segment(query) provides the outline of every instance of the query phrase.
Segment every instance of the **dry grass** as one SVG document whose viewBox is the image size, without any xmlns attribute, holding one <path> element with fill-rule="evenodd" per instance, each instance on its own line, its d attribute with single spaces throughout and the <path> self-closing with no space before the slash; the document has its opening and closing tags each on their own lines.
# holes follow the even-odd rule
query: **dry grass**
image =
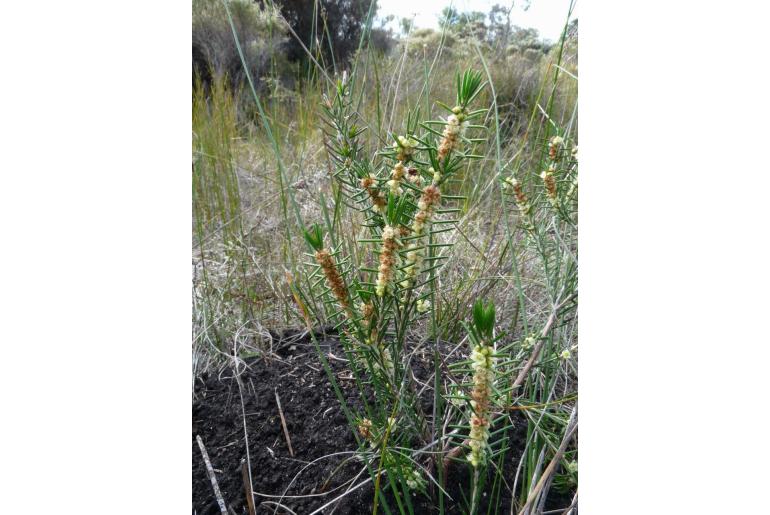
<svg viewBox="0 0 770 515">
<path fill-rule="evenodd" d="M 322 80 L 299 91 L 282 91 L 278 100 L 263 99 L 287 178 L 283 188 L 274 147 L 257 121 L 240 119 L 236 127 L 228 127 L 229 151 L 218 159 L 228 160 L 237 180 L 239 211 L 222 213 L 219 223 L 194 230 L 193 259 L 193 334 L 196 352 L 209 357 L 233 348 L 235 334 L 242 340 L 242 349 L 264 350 L 267 330 L 277 331 L 302 324 L 286 283 L 286 272 L 301 281 L 298 269 L 304 247 L 288 193 L 292 195 L 302 220 L 331 219 L 346 250 L 354 254 L 364 251 L 353 244 L 360 231 L 356 229 L 360 214 L 344 208 L 334 211 L 335 190 L 329 174 L 331 169 L 320 131 L 319 107 L 327 84 Z M 544 144 L 542 115 L 531 124 L 530 114 L 538 111 L 537 102 L 544 110 L 557 56 L 555 47 L 549 54 L 516 52 L 501 57 L 488 55 L 493 84 L 499 105 L 500 160 L 493 145 L 485 145 L 483 159 L 473 162 L 460 175 L 455 194 L 467 195 L 456 230 L 440 240 L 456 244 L 441 274 L 441 300 L 436 307 L 444 337 L 456 336 L 457 322 L 481 293 L 496 300 L 502 322 L 513 329 L 521 315 L 543 317 L 546 312 L 544 287 L 536 278 L 535 261 L 522 249 L 516 257 L 521 267 L 521 279 L 511 270 L 511 243 L 516 244 L 523 235 L 516 233 L 509 242 L 504 220 L 507 209 L 500 201 L 499 172 L 516 167 L 535 175 L 539 149 Z M 454 46 L 451 51 L 438 47 L 435 54 L 395 51 L 388 58 L 365 53 L 358 60 L 357 112 L 368 127 L 371 154 L 388 139 L 389 132 L 403 125 L 408 110 L 420 105 L 427 118 L 440 112 L 428 99 L 453 98 L 451 78 L 454 71 L 478 62 L 477 48 Z M 577 81 L 562 73 L 553 95 L 553 117 L 561 124 L 576 123 Z M 212 90 L 210 102 L 228 104 L 234 95 L 240 111 L 253 113 L 248 97 L 221 87 Z M 568 43 L 561 67 L 577 74 L 576 44 Z M 521 312 L 518 299 L 508 293 L 520 280 L 530 312 Z M 493 104 L 490 88 L 479 99 L 480 104 Z M 224 123 L 214 116 L 200 123 L 203 127 Z M 491 110 L 485 124 L 495 126 Z M 196 194 L 193 202 L 197 207 L 202 199 Z M 222 173 L 222 184 L 230 179 Z"/>
</svg>

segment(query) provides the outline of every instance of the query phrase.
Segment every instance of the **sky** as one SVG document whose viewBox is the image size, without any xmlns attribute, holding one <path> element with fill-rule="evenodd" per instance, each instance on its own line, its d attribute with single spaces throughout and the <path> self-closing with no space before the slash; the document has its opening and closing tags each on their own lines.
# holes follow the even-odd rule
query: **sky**
<svg viewBox="0 0 770 515">
<path fill-rule="evenodd" d="M 555 42 L 560 36 L 568 12 L 570 0 L 531 0 L 529 8 L 525 11 L 526 0 L 515 0 L 513 9 L 511 13 L 511 24 L 527 28 L 531 27 L 537 29 L 542 37 Z M 414 16 L 416 28 L 438 28 L 438 17 L 442 10 L 450 4 L 450 0 L 379 0 L 379 19 L 391 14 L 399 18 L 410 18 Z M 461 12 L 470 11 L 479 11 L 487 13 L 495 3 L 508 7 L 512 4 L 510 0 L 453 0 L 452 5 Z M 577 1 L 573 10 L 573 18 L 578 17 Z M 397 20 L 388 26 L 398 31 Z"/>
</svg>

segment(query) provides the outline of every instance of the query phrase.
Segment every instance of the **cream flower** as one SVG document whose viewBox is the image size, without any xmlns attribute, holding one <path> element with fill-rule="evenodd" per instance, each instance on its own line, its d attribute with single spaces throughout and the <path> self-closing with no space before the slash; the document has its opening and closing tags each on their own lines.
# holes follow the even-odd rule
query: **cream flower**
<svg viewBox="0 0 770 515">
<path fill-rule="evenodd" d="M 433 168 L 430 168 L 429 171 L 431 171 L 433 175 L 433 183 L 436 184 L 441 181 L 442 176 L 440 172 L 438 171 L 433 170 Z"/>
<path fill-rule="evenodd" d="M 387 224 L 382 233 L 382 238 L 383 242 L 380 257 L 380 263 L 376 285 L 376 294 L 380 297 L 384 296 L 385 292 L 393 279 L 393 270 L 397 260 L 397 254 L 396 250 L 398 246 L 397 234 L 395 229 Z"/>
<path fill-rule="evenodd" d="M 474 370 L 473 381 L 474 386 L 471 395 L 472 399 L 470 403 L 473 411 L 470 420 L 469 446 L 471 450 L 468 460 L 474 467 L 478 467 L 485 459 L 487 444 L 489 437 L 489 428 L 491 423 L 489 410 L 490 398 L 494 381 L 494 368 L 495 360 L 493 356 L 493 348 L 484 341 L 474 347 L 471 354 L 472 368 Z"/>
<path fill-rule="evenodd" d="M 529 335 L 531 336 L 526 337 L 522 343 L 521 345 L 523 350 L 528 350 L 532 348 L 535 344 L 536 343 L 536 339 L 534 335 Z"/>
</svg>

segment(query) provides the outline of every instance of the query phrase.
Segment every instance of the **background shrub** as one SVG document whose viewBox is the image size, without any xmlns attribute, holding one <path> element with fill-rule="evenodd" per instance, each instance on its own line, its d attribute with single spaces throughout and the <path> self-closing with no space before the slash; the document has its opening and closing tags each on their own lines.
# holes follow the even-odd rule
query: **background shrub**
<svg viewBox="0 0 770 515">
<path fill-rule="evenodd" d="M 285 54 L 288 42 L 288 31 L 281 17 L 275 8 L 246 0 L 231 0 L 229 4 L 234 24 L 240 40 L 246 64 L 250 73 L 258 84 L 262 84 L 262 77 L 269 75 L 284 75 L 288 69 Z M 193 71 L 209 86 L 212 72 L 217 75 L 229 77 L 232 86 L 236 86 L 245 80 L 244 69 L 234 41 L 232 30 L 222 0 L 193 0 L 192 37 Z"/>
<path fill-rule="evenodd" d="M 326 0 L 322 1 L 308 0 L 282 0 L 280 10 L 285 19 L 308 49 L 320 49 L 324 61 L 328 66 L 335 62 L 344 62 L 357 48 L 371 7 L 372 17 L 377 13 L 377 0 Z M 299 41 L 293 37 L 288 46 L 288 58 L 292 61 L 306 60 L 306 53 Z"/>
</svg>

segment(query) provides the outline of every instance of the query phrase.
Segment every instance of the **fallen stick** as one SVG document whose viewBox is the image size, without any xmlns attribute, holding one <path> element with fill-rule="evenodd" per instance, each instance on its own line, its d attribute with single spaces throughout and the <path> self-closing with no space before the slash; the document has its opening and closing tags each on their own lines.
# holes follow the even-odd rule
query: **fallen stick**
<svg viewBox="0 0 770 515">
<path fill-rule="evenodd" d="M 262 501 L 261 504 L 272 504 L 276 506 L 276 509 L 281 508 L 285 510 L 289 513 L 293 515 L 297 515 L 296 512 L 295 512 L 288 507 L 284 505 L 274 501 Z M 274 512 L 275 514 L 275 509 Z"/>
<path fill-rule="evenodd" d="M 255 515 L 256 513 L 254 502 L 253 493 L 251 486 L 247 464 L 245 458 L 242 458 L 241 462 L 242 476 L 243 484 L 247 502 L 249 513 L 251 515 Z"/>
<path fill-rule="evenodd" d="M 537 358 L 538 358 L 549 332 L 556 318 L 556 310 L 554 310 L 549 317 L 532 352 L 530 357 L 527 362 L 514 381 L 510 388 L 511 391 L 516 390 L 524 381 Z"/>
<path fill-rule="evenodd" d="M 220 511 L 223 515 L 228 515 L 227 508 L 218 485 L 216 477 L 204 444 L 200 436 L 196 434 L 196 439 L 206 466 L 207 472 L 215 494 Z"/>
<path fill-rule="evenodd" d="M 290 437 L 284 415 L 281 405 L 279 396 L 276 387 L 275 392 L 275 396 L 278 409 L 283 430 L 289 451 L 291 457 L 294 457 L 294 453 L 291 442 Z"/>
<path fill-rule="evenodd" d="M 571 439 L 577 427 L 577 404 L 573 409 L 568 425 L 565 431 L 565 435 L 557 451 L 541 476 L 537 484 L 530 494 L 523 508 L 519 511 L 519 515 L 528 515 L 530 512 L 530 508 L 533 502 L 537 497 L 545 486 L 546 482 L 554 472 L 558 463 L 562 458 Z"/>
</svg>

